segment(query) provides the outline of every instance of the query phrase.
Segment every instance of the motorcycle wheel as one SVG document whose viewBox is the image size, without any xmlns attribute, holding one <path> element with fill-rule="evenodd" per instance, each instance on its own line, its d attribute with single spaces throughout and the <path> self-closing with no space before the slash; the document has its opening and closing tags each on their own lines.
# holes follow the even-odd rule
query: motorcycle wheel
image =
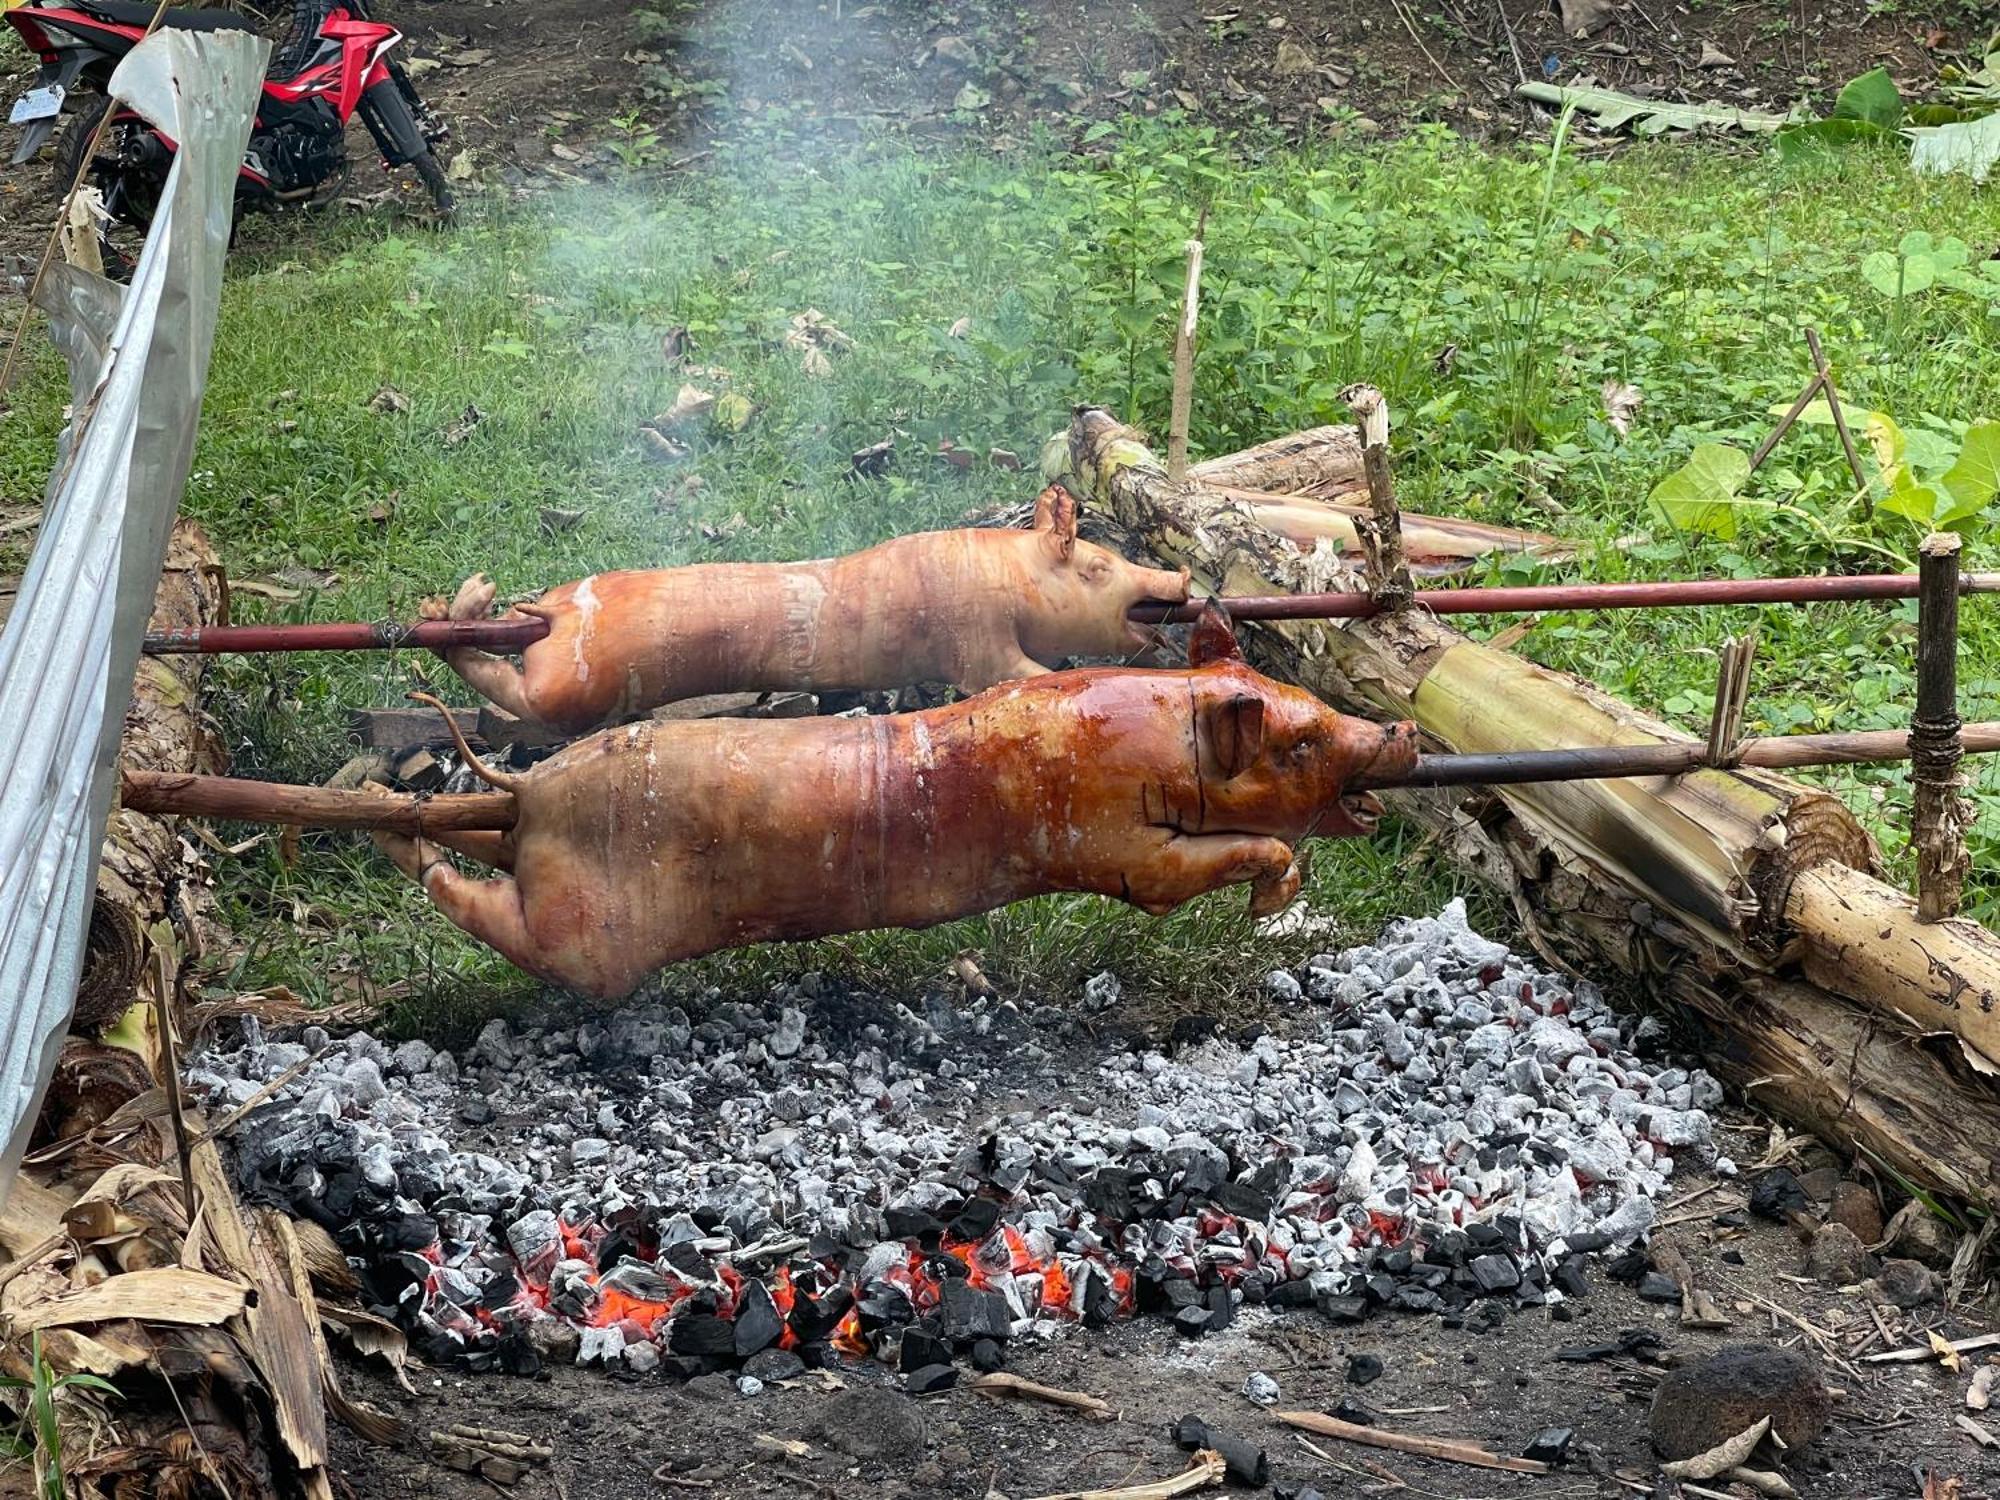
<svg viewBox="0 0 2000 1500">
<path fill-rule="evenodd" d="M 446 218 L 452 218 L 456 209 L 455 198 L 450 188 L 445 174 L 434 153 L 428 150 L 411 160 L 411 164 L 432 195 L 439 214 Z"/>
<path fill-rule="evenodd" d="M 110 106 L 108 96 L 97 94 L 89 97 L 81 109 L 69 116 L 55 143 L 50 172 L 49 194 L 60 201 L 89 169 L 89 149 L 100 123 Z"/>
</svg>

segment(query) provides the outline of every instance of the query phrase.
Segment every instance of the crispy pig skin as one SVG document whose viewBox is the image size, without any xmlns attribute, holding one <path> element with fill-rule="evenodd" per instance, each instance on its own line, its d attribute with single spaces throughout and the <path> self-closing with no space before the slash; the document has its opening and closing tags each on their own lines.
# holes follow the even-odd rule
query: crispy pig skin
<svg viewBox="0 0 2000 1500">
<path fill-rule="evenodd" d="M 662 965 L 732 946 L 886 927 L 920 928 L 1048 892 L 1098 892 L 1160 914 L 1224 884 L 1250 883 L 1255 915 L 1282 909 L 1300 885 L 1292 848 L 1302 836 L 1364 833 L 1377 812 L 1371 799 L 1341 795 L 1354 776 L 1408 768 L 1417 753 L 1413 726 L 1375 724 L 1337 714 L 1304 691 L 1260 676 L 1232 654 L 1186 670 L 1089 669 L 1038 675 L 935 710 L 879 717 L 643 723 L 600 732 L 519 776 L 494 778 L 517 792 L 519 815 L 512 833 L 449 835 L 449 845 L 514 874 L 471 880 L 424 842 L 380 832 L 376 840 L 454 922 L 544 980 L 605 999 L 625 996 Z"/>
<path fill-rule="evenodd" d="M 1034 530 L 970 529 L 912 534 L 845 557 L 785 564 L 704 564 L 672 569 L 607 572 L 556 588 L 505 616 L 547 618 L 550 634 L 525 649 L 520 666 L 470 647 L 450 650 L 445 658 L 474 688 L 507 712 L 564 733 L 582 733 L 680 699 L 723 692 L 869 690 L 942 680 L 968 692 L 1044 672 L 1069 656 L 1126 654 L 1148 640 L 1126 617 L 1132 605 L 1148 600 L 1185 601 L 1188 574 L 1144 568 L 1076 536 L 1075 501 L 1053 485 L 1038 499 Z M 485 619 L 494 599 L 494 584 L 478 574 L 464 584 L 448 610 L 450 619 Z"/>
</svg>

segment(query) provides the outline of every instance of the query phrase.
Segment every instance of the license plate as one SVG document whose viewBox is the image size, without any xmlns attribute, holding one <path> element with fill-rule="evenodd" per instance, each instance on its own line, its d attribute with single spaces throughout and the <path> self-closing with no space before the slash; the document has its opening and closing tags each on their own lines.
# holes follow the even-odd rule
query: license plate
<svg viewBox="0 0 2000 1500">
<path fill-rule="evenodd" d="M 65 97 L 65 90 L 59 85 L 52 84 L 29 91 L 14 102 L 9 117 L 9 124 L 20 125 L 55 116 L 59 113 Z"/>
</svg>

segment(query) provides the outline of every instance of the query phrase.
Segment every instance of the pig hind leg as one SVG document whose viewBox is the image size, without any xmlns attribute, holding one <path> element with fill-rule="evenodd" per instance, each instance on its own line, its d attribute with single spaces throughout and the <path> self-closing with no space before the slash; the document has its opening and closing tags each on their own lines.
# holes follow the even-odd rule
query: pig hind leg
<svg viewBox="0 0 2000 1500">
<path fill-rule="evenodd" d="M 1290 847 L 1277 838 L 1237 834 L 1184 835 L 1162 829 L 1160 842 L 1125 879 L 1124 899 L 1155 915 L 1162 915 L 1196 896 L 1231 884 L 1252 883 L 1251 915 L 1261 916 L 1283 909 L 1297 892 L 1300 876 Z"/>
<path fill-rule="evenodd" d="M 964 693 L 977 693 L 1002 683 L 1028 679 L 1049 673 L 1051 669 L 1029 657 L 1010 641 L 1007 645 L 993 651 L 983 653 L 965 662 L 955 685 Z"/>
<path fill-rule="evenodd" d="M 511 837 L 503 832 L 483 830 L 464 830 L 427 834 L 430 841 L 474 860 L 489 867 L 512 872 L 514 861 L 514 852 Z"/>
</svg>

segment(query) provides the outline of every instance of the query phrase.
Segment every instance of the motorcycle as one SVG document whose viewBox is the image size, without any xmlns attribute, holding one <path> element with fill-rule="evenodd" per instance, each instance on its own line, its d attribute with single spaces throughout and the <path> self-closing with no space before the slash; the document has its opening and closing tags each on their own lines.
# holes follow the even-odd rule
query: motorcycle
<svg viewBox="0 0 2000 1500">
<path fill-rule="evenodd" d="M 400 64 L 388 56 L 402 34 L 368 15 L 367 0 L 296 0 L 291 31 L 272 56 L 237 184 L 236 211 L 279 209 L 308 202 L 344 180 L 347 169 L 345 127 L 358 112 L 389 168 L 412 165 L 444 215 L 453 211 L 453 197 L 433 149 L 449 132 L 418 95 Z M 61 126 L 54 162 L 55 186 L 62 193 L 87 173 L 112 220 L 144 231 L 156 211 L 176 145 L 128 108 L 113 108 L 106 88 L 116 64 L 146 35 L 157 8 L 139 0 L 0 0 L 6 19 L 42 61 L 34 87 L 14 103 L 8 122 L 26 129 L 10 161 L 16 165 L 34 158 Z M 256 29 L 252 19 L 227 10 L 169 8 L 160 13 L 160 27 L 213 31 Z M 100 140 L 99 128 L 108 110 L 112 114 Z"/>
</svg>

